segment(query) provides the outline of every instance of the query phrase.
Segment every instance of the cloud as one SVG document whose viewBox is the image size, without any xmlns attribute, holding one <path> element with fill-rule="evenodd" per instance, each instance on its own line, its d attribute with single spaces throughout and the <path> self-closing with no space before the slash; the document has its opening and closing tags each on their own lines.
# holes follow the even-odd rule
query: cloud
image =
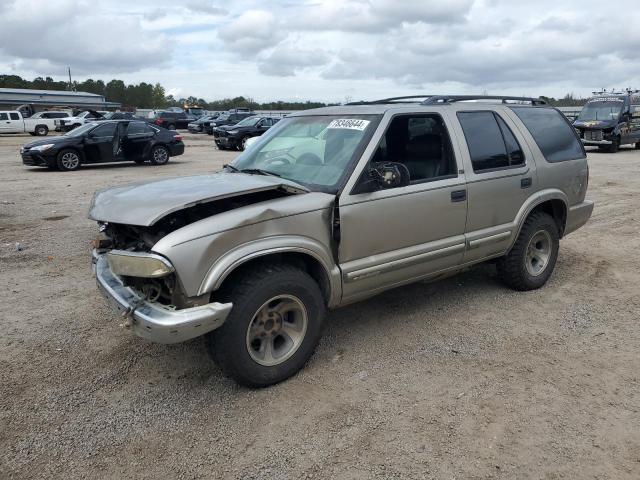
<svg viewBox="0 0 640 480">
<path fill-rule="evenodd" d="M 94 7 L 92 3 L 61 0 L 54 2 L 41 2 L 33 0 L 21 0 L 5 6 L 0 27 L 0 49 L 4 54 L 15 57 L 18 65 L 32 62 L 40 68 L 46 66 L 52 71 L 57 71 L 69 65 L 76 73 L 126 72 L 135 71 L 169 61 L 171 54 L 166 37 L 157 34 L 149 35 L 142 31 L 138 17 L 109 13 L 102 13 Z"/>
<path fill-rule="evenodd" d="M 310 49 L 308 50 L 290 46 L 278 46 L 271 53 L 262 59 L 258 65 L 259 72 L 271 76 L 292 76 L 302 69 L 309 67 L 321 66 L 327 63 L 329 59 L 329 55 L 324 51 L 317 49 Z"/>
<path fill-rule="evenodd" d="M 227 10 L 223 8 L 215 6 L 215 3 L 210 0 L 191 0 L 186 4 L 186 8 L 194 12 L 204 13 L 210 15 L 224 15 L 229 14 Z"/>
<path fill-rule="evenodd" d="M 220 28 L 218 32 L 218 36 L 226 45 L 229 50 L 246 57 L 250 57 L 277 44 L 286 36 L 279 26 L 274 14 L 270 12 L 262 10 L 248 10 L 226 25 Z"/>
</svg>

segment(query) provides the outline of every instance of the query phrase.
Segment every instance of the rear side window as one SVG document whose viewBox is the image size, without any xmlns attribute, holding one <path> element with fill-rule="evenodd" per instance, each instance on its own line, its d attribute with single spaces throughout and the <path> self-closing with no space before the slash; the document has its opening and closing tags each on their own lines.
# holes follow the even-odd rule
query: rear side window
<svg viewBox="0 0 640 480">
<path fill-rule="evenodd" d="M 19 114 L 17 113 L 10 113 L 10 116 L 11 120 L 19 120 L 20 118 Z"/>
<path fill-rule="evenodd" d="M 7 113 L 0 113 L 0 120 L 8 120 L 9 118 Z"/>
<path fill-rule="evenodd" d="M 116 123 L 106 123 L 99 126 L 92 131 L 92 135 L 96 137 L 109 137 L 115 135 Z"/>
<path fill-rule="evenodd" d="M 524 165 L 525 161 L 523 152 L 513 133 L 503 120 L 492 111 L 480 111 L 478 112 L 459 112 L 458 117 L 464 132 L 472 162 L 473 168 L 476 173 L 492 171 Z"/>
<path fill-rule="evenodd" d="M 562 114 L 556 110 L 551 108 L 517 107 L 511 107 L 516 114 L 528 129 L 545 158 L 549 162 L 558 162 L 582 158 L 586 157 L 584 149 L 573 128 Z"/>
<path fill-rule="evenodd" d="M 128 124 L 127 133 L 128 135 L 132 135 L 144 133 L 147 131 L 146 128 L 146 124 L 143 122 L 132 122 Z"/>
</svg>

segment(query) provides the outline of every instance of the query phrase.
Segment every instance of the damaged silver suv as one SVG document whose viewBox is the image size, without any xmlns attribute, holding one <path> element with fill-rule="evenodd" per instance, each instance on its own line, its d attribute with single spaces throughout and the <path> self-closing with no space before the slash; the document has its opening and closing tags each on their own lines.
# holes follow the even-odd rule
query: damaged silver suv
<svg viewBox="0 0 640 480">
<path fill-rule="evenodd" d="M 543 287 L 555 267 L 560 239 L 587 223 L 594 205 L 585 199 L 589 170 L 583 145 L 564 115 L 541 100 L 515 97 L 435 96 L 396 98 L 299 112 L 286 117 L 219 173 L 161 180 L 97 191 L 90 209 L 90 218 L 97 221 L 101 232 L 93 258 L 99 289 L 137 335 L 156 342 L 174 343 L 207 334 L 212 356 L 224 372 L 242 384 L 256 388 L 281 382 L 303 367 L 319 341 L 327 308 L 338 307 L 417 280 L 435 279 L 480 262 L 495 260 L 500 279 L 518 291 Z"/>
</svg>

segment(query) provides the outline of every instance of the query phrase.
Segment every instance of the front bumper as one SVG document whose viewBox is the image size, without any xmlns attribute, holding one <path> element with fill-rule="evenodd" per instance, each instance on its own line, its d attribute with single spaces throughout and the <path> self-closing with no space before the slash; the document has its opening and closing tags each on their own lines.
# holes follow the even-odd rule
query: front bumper
<svg viewBox="0 0 640 480">
<path fill-rule="evenodd" d="M 215 302 L 206 305 L 178 310 L 168 308 L 156 302 L 149 302 L 138 295 L 133 289 L 124 286 L 121 280 L 111 272 L 105 255 L 94 251 L 92 260 L 99 289 L 111 307 L 123 316 L 131 319 L 131 327 L 135 334 L 152 341 L 166 344 L 182 342 L 203 335 L 220 327 L 226 319 L 232 307 L 231 303 L 224 304 Z"/>
<path fill-rule="evenodd" d="M 583 145 L 588 146 L 598 146 L 609 145 L 613 144 L 611 140 L 602 140 L 598 141 L 594 140 L 588 140 L 582 139 L 582 141 Z"/>
<path fill-rule="evenodd" d="M 45 155 L 39 152 L 35 151 L 27 151 L 22 153 L 21 152 L 21 156 L 23 164 L 27 166 L 51 166 L 55 165 L 55 156 Z"/>
</svg>

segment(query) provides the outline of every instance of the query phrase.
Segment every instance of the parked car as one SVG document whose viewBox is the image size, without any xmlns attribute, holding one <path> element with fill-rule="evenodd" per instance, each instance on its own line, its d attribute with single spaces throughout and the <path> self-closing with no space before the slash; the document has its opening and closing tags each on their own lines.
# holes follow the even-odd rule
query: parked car
<svg viewBox="0 0 640 480">
<path fill-rule="evenodd" d="M 28 118 L 23 118 L 22 113 L 17 111 L 0 111 L 0 133 L 28 133 L 32 135 L 42 136 L 46 136 L 50 130 L 54 129 L 56 119 L 69 118 L 69 116 L 66 112 L 50 111 L 37 113 Z"/>
<path fill-rule="evenodd" d="M 214 128 L 226 125 L 233 125 L 244 119 L 255 115 L 255 113 L 249 109 L 237 108 L 221 113 L 214 121 L 210 122 L 208 126 L 205 124 L 205 129 L 208 135 L 213 135 L 213 130 Z"/>
<path fill-rule="evenodd" d="M 631 145 L 640 150 L 640 91 L 630 91 L 624 93 L 602 92 L 589 99 L 573 124 L 584 144 L 590 146 L 596 146 L 601 150 L 605 150 L 611 153 L 616 153 L 622 145 Z"/>
<path fill-rule="evenodd" d="M 500 280 L 518 291 L 542 288 L 553 272 L 559 250 L 559 240 L 588 222 L 595 204 L 585 199 L 589 172 L 584 147 L 566 117 L 540 100 L 515 97 L 439 96 L 418 103 L 397 99 L 295 112 L 282 120 L 220 173 L 160 180 L 96 192 L 88 214 L 104 233 L 92 255 L 99 288 L 136 334 L 156 342 L 176 343 L 207 334 L 210 352 L 223 371 L 245 386 L 262 387 L 281 381 L 296 373 L 310 357 L 320 337 L 326 311 L 419 280 L 441 278 L 481 262 L 494 260 Z"/>
<path fill-rule="evenodd" d="M 260 116 L 250 116 L 234 125 L 229 125 L 213 128 L 214 141 L 217 147 L 222 150 L 227 149 L 231 149 L 244 150 L 247 140 L 253 137 L 260 136 L 279 121 L 279 118 Z"/>
<path fill-rule="evenodd" d="M 172 131 L 140 121 L 118 120 L 107 120 L 105 121 L 88 123 L 69 132 L 64 135 L 27 144 L 20 149 L 23 164 L 29 166 L 41 166 L 64 171 L 76 170 L 83 164 L 131 161 L 142 164 L 148 161 L 156 166 L 168 163 L 170 157 L 180 155 L 185 151 L 181 136 Z"/>
<path fill-rule="evenodd" d="M 194 121 L 194 117 L 189 115 L 184 112 L 177 112 L 163 111 L 158 113 L 158 115 L 151 121 L 156 125 L 170 130 L 181 129 L 186 129 L 190 122 Z"/>
<path fill-rule="evenodd" d="M 100 119 L 110 112 L 104 111 L 87 110 L 82 112 L 76 116 L 55 120 L 55 131 L 67 132 L 87 123 Z"/>
<path fill-rule="evenodd" d="M 203 133 L 206 125 L 207 126 L 219 116 L 219 113 L 214 115 L 204 115 L 194 121 L 189 123 L 187 127 L 191 133 Z"/>
</svg>

